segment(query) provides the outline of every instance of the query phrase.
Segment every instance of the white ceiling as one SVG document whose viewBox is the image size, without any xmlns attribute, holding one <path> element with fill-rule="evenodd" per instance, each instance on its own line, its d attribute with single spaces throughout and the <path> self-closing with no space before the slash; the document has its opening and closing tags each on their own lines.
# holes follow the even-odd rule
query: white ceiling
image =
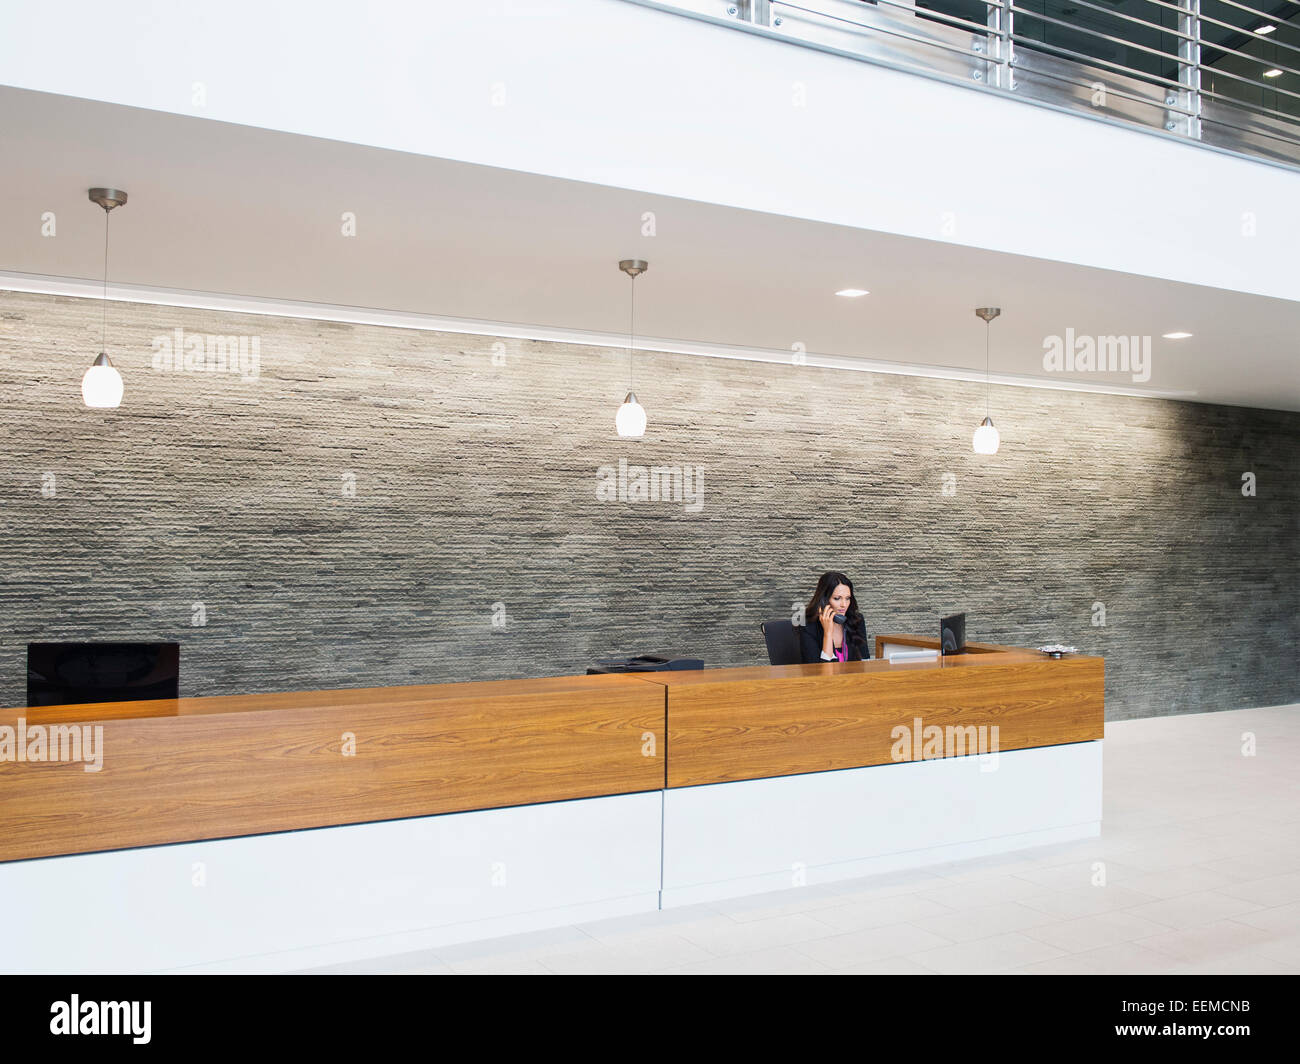
<svg viewBox="0 0 1300 1064">
<path fill-rule="evenodd" d="M 984 331 L 972 308 L 992 304 L 1004 308 L 992 331 L 994 372 L 1061 381 L 1042 367 L 1044 337 L 1073 329 L 1077 335 L 1151 335 L 1154 343 L 1151 379 L 1142 385 L 1126 374 L 1075 373 L 1075 381 L 1203 401 L 1300 411 L 1300 303 L 775 216 L 588 184 L 0 87 L 4 201 L 0 208 L 0 271 L 98 280 L 102 266 L 103 214 L 86 199 L 86 188 L 103 183 L 128 190 L 130 203 L 112 215 L 111 279 L 133 285 L 429 314 L 557 329 L 615 333 L 627 330 L 628 279 L 615 268 L 618 258 L 645 257 L 651 269 L 637 284 L 637 336 L 788 353 L 797 342 L 816 355 L 982 371 Z M 356 212 L 357 237 L 339 235 L 343 211 Z M 56 211 L 57 237 L 41 236 L 41 215 Z M 860 300 L 834 296 L 844 286 L 871 290 Z M 656 235 L 642 236 L 642 215 L 654 211 Z M 1189 340 L 1164 341 L 1160 334 L 1176 330 L 1194 333 Z"/>
</svg>

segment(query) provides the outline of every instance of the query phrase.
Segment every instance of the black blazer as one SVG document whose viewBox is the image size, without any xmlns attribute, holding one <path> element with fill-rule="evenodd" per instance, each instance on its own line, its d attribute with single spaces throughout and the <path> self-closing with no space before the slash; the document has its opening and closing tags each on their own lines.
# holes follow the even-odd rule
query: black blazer
<svg viewBox="0 0 1300 1064">
<path fill-rule="evenodd" d="M 811 617 L 801 630 L 801 647 L 803 663 L 825 663 L 821 656 L 824 635 L 822 626 L 817 619 Z M 861 639 L 860 649 L 849 636 L 849 627 L 845 626 L 845 635 L 848 642 L 847 660 L 865 660 L 870 658 L 870 646 L 868 645 L 864 619 L 859 618 L 857 631 Z"/>
</svg>

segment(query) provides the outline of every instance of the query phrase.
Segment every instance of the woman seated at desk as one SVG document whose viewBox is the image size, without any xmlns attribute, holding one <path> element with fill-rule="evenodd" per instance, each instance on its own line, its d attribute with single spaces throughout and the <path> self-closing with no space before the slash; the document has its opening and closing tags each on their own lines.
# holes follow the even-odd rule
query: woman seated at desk
<svg viewBox="0 0 1300 1064">
<path fill-rule="evenodd" d="M 809 663 L 864 660 L 870 658 L 865 622 L 857 604 L 851 581 L 842 573 L 831 571 L 821 575 L 811 599 L 806 608 L 805 623 L 801 631 L 802 662 Z M 842 623 L 835 622 L 836 615 L 844 618 Z"/>
</svg>

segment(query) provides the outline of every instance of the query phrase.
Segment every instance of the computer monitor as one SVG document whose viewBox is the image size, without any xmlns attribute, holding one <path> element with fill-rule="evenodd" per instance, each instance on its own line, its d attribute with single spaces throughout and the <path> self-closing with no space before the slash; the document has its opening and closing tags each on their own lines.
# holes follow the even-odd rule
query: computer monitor
<svg viewBox="0 0 1300 1064">
<path fill-rule="evenodd" d="M 83 643 L 28 643 L 27 706 L 39 706 L 178 698 L 179 643 Z"/>
<path fill-rule="evenodd" d="M 962 613 L 942 618 L 940 638 L 941 644 L 941 654 L 946 655 L 964 653 L 966 646 L 965 621 L 966 615 Z"/>
</svg>

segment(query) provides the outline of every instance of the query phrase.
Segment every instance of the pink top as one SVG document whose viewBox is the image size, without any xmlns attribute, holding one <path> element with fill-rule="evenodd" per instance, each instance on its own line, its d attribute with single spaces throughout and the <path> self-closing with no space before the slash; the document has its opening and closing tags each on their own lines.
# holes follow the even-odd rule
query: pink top
<svg viewBox="0 0 1300 1064">
<path fill-rule="evenodd" d="M 847 651 L 847 639 L 842 637 L 841 645 L 837 648 L 833 647 L 831 652 L 836 660 L 842 662 L 846 661 Z"/>
</svg>

